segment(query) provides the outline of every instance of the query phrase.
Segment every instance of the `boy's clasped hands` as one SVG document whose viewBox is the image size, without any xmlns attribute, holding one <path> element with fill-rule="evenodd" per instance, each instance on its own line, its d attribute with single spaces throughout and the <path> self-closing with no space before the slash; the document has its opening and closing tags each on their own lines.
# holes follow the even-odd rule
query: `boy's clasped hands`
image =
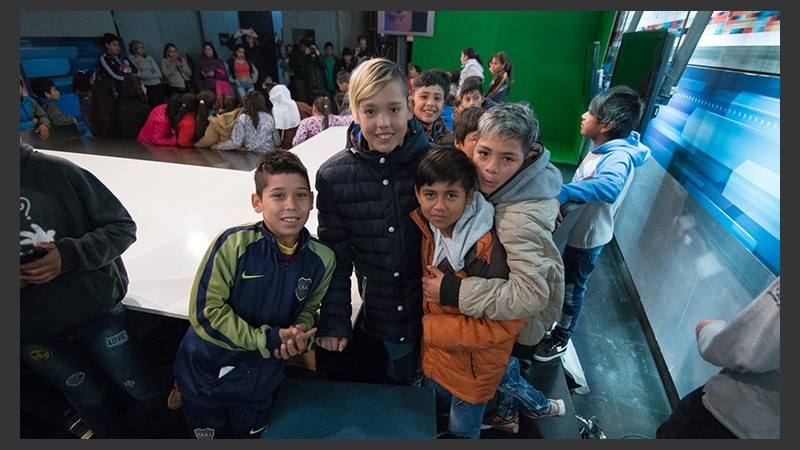
<svg viewBox="0 0 800 450">
<path fill-rule="evenodd" d="M 279 329 L 279 336 L 282 342 L 281 346 L 273 351 L 274 357 L 282 359 L 288 359 L 298 354 L 305 352 L 310 342 L 317 330 L 316 326 L 308 330 L 306 324 L 299 324 Z"/>
</svg>

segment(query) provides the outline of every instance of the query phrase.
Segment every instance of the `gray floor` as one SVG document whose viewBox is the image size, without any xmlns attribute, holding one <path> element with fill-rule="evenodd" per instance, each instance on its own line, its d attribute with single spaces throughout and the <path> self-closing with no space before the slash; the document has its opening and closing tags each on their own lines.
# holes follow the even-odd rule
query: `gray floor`
<svg viewBox="0 0 800 450">
<path fill-rule="evenodd" d="M 612 241 L 603 249 L 597 265 L 590 278 L 582 313 L 572 343 L 583 368 L 589 392 L 584 394 L 572 393 L 572 399 L 576 414 L 588 420 L 593 420 L 607 439 L 652 439 L 659 424 L 668 417 L 671 410 L 667 396 L 637 312 L 637 298 L 629 292 L 627 268 L 616 246 L 616 241 Z M 561 170 L 564 182 L 570 182 L 576 166 L 567 164 L 555 164 Z"/>
<path fill-rule="evenodd" d="M 624 281 L 624 263 L 620 264 L 614 251 L 616 243 L 612 241 L 604 249 L 589 281 L 586 298 L 576 331 L 572 338 L 575 349 L 584 371 L 589 392 L 585 394 L 571 394 L 576 414 L 588 419 L 595 415 L 596 423 L 608 439 L 652 439 L 659 424 L 668 417 L 670 410 L 669 402 L 638 317 L 635 301 L 628 292 Z"/>
</svg>

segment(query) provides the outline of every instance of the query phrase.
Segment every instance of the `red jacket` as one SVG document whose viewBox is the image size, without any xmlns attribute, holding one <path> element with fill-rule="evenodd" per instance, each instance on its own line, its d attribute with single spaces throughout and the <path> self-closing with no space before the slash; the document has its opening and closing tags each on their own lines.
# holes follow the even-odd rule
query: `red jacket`
<svg viewBox="0 0 800 450">
<path fill-rule="evenodd" d="M 160 104 L 152 109 L 137 138 L 138 141 L 163 146 L 193 147 L 195 140 L 196 118 L 193 112 L 187 113 L 179 122 L 177 128 L 178 131 L 177 136 L 171 126 L 171 125 L 166 113 L 167 104 Z"/>
<path fill-rule="evenodd" d="M 187 112 L 177 124 L 177 145 L 181 147 L 193 147 L 195 142 L 196 120 L 195 112 Z"/>
</svg>

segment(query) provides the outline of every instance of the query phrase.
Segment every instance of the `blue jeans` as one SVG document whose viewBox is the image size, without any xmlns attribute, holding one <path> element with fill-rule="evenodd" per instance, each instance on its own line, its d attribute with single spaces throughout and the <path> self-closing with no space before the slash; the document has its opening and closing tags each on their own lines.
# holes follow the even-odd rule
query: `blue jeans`
<svg viewBox="0 0 800 450">
<path fill-rule="evenodd" d="M 656 439 L 737 439 L 737 437 L 721 423 L 716 418 L 702 403 L 703 391 L 704 386 L 700 386 L 682 398 L 667 420 L 662 423 L 656 430 Z"/>
<path fill-rule="evenodd" d="M 108 314 L 98 317 L 59 334 L 21 344 L 21 355 L 30 365 L 33 370 L 62 391 L 81 417 L 99 438 L 124 438 L 129 435 L 121 412 L 117 410 L 111 394 L 109 379 L 138 401 L 169 393 L 171 378 L 170 371 L 157 372 L 151 367 L 127 318 L 125 308 L 122 304 L 117 304 Z"/>
<path fill-rule="evenodd" d="M 424 376 L 424 385 L 431 388 L 435 391 L 436 405 L 436 409 L 437 415 L 449 414 L 449 431 L 454 435 L 461 438 L 478 439 L 480 436 L 480 430 L 486 406 L 486 402 L 477 404 L 470 403 L 459 398 L 452 394 L 445 388 L 431 378 Z"/>
<path fill-rule="evenodd" d="M 243 103 L 246 95 L 250 92 L 254 91 L 254 84 L 252 83 L 236 81 L 234 83 L 236 91 L 240 98 Z"/>
<path fill-rule="evenodd" d="M 578 248 L 567 245 L 562 255 L 564 266 L 565 290 L 565 296 L 560 317 L 554 329 L 550 336 L 563 342 L 567 342 L 574 332 L 580 315 L 589 279 L 604 245 L 586 249 Z"/>
<path fill-rule="evenodd" d="M 541 413 L 545 411 L 549 408 L 549 400 L 543 393 L 534 387 L 522 376 L 519 359 L 513 356 L 510 356 L 508 365 L 498 388 L 497 399 L 497 414 L 506 419 L 511 418 L 518 410 L 520 406 L 537 413 Z"/>
<path fill-rule="evenodd" d="M 388 354 L 387 377 L 391 383 L 402 385 L 417 386 L 422 386 L 422 375 L 420 349 L 420 340 L 415 342 L 398 344 L 387 341 L 383 341 Z"/>
</svg>

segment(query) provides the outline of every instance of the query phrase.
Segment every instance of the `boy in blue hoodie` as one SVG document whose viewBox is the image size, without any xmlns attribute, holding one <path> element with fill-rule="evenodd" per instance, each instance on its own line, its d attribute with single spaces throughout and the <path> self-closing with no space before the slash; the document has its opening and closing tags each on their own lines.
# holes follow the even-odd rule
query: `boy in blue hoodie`
<svg viewBox="0 0 800 450">
<path fill-rule="evenodd" d="M 634 169 L 645 163 L 650 155 L 650 149 L 641 143 L 639 133 L 635 130 L 643 111 L 643 103 L 635 90 L 620 84 L 600 93 L 592 99 L 587 112 L 582 115 L 581 134 L 592 140 L 594 146 L 577 168 L 571 182 L 563 185 L 556 199 L 560 205 L 570 202 L 586 203 L 570 233 L 562 256 L 564 264 L 565 294 L 560 317 L 550 335 L 539 344 L 533 359 L 541 361 L 549 361 L 564 354 L 569 340 L 575 329 L 581 310 L 588 281 L 603 247 L 612 239 L 616 214 L 633 179 Z M 557 222 L 562 218 L 560 213 Z"/>
</svg>

